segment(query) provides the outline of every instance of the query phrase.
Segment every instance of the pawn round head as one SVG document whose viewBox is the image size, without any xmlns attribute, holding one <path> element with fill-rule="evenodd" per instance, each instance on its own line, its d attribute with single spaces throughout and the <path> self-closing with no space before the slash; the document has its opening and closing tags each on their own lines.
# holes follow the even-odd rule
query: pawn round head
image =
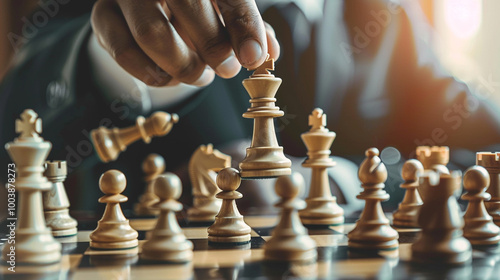
<svg viewBox="0 0 500 280">
<path fill-rule="evenodd" d="M 180 198 L 182 191 L 182 184 L 180 179 L 177 175 L 173 173 L 168 172 L 159 176 L 155 179 L 154 186 L 154 191 L 157 196 L 162 200 L 167 200 L 172 199 L 176 200 Z"/>
<path fill-rule="evenodd" d="M 99 180 L 99 185 L 100 189 L 104 194 L 109 195 L 118 194 L 122 193 L 125 189 L 127 181 L 125 175 L 121 171 L 113 169 L 114 170 L 109 170 L 102 174 Z"/>
<path fill-rule="evenodd" d="M 299 172 L 295 172 L 290 175 L 286 176 L 282 176 L 277 179 L 275 185 L 275 190 L 278 196 L 284 199 L 290 199 L 294 198 L 303 190 L 305 185 L 303 176 Z"/>
<path fill-rule="evenodd" d="M 163 157 L 157 154 L 153 153 L 149 155 L 148 155 L 142 164 L 142 169 L 145 174 L 155 174 L 162 173 L 165 169 L 165 162 Z"/>
<path fill-rule="evenodd" d="M 490 182 L 490 178 L 488 173 L 486 169 L 481 166 L 475 165 L 466 170 L 463 180 L 464 187 L 468 192 L 472 192 L 476 193 L 482 191 L 489 186 Z"/>
<path fill-rule="evenodd" d="M 233 191 L 237 190 L 240 185 L 241 181 L 241 178 L 239 173 L 237 169 L 231 168 L 223 168 L 218 174 L 216 179 L 216 183 L 219 188 L 223 191 Z"/>
<path fill-rule="evenodd" d="M 407 181 L 416 181 L 421 174 L 423 174 L 424 170 L 423 166 L 421 162 L 415 159 L 411 159 L 407 161 L 406 161 L 403 166 L 402 168 L 402 172 L 401 172 L 403 180 Z"/>
</svg>

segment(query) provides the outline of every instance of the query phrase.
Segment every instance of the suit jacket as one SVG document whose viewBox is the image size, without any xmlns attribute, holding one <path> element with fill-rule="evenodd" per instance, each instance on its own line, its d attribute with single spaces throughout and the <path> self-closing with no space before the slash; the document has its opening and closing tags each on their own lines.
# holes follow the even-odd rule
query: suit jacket
<svg viewBox="0 0 500 280">
<path fill-rule="evenodd" d="M 406 11 L 382 1 L 325 1 L 324 16 L 313 23 L 292 3 L 280 3 L 262 11 L 265 20 L 273 25 L 281 45 L 282 54 L 276 65 L 275 75 L 284 79 L 277 96 L 278 104 L 285 112 L 285 116 L 275 122 L 280 141 L 289 155 L 305 156 L 305 150 L 299 135 L 308 130 L 307 117 L 314 107 L 323 107 L 328 115 L 328 127 L 338 135 L 332 148 L 334 154 L 360 161 L 367 147 L 395 146 L 408 159 L 417 145 L 448 145 L 453 149 L 478 150 L 498 143 L 500 132 L 499 119 L 493 106 L 472 95 L 467 87 L 439 70 L 437 60 L 422 49 L 415 35 L 418 26 L 413 25 Z M 72 209 L 96 209 L 99 193 L 97 183 L 101 173 L 112 168 L 122 170 L 128 178 L 128 187 L 125 193 L 133 203 L 143 188 L 141 162 L 151 151 L 165 156 L 168 171 L 185 164 L 196 147 L 201 144 L 212 143 L 217 147 L 236 139 L 251 138 L 252 122 L 240 116 L 249 107 L 248 96 L 240 83 L 250 74 L 243 69 L 238 76 L 229 80 L 216 79 L 213 83 L 182 103 L 163 109 L 180 114 L 180 121 L 168 136 L 154 140 L 149 145 L 139 142 L 132 145 L 115 162 L 106 164 L 100 163 L 90 143 L 89 132 L 100 125 L 123 127 L 132 124 L 138 112 L 121 100 L 109 100 L 95 85 L 91 78 L 85 47 L 90 30 L 89 14 L 56 17 L 19 51 L 13 68 L 4 79 L 0 89 L 0 143 L 10 142 L 15 136 L 14 121 L 25 108 L 33 108 L 43 120 L 43 137 L 54 144 L 49 159 L 67 160 L 70 173 L 67 181 Z M 467 157 L 454 159 L 460 168 L 474 163 L 474 154 L 469 152 Z M 401 165 L 394 165 L 392 185 L 400 181 L 397 169 Z M 6 152 L 1 148 L 0 155 L 2 166 L 9 162 Z"/>
</svg>

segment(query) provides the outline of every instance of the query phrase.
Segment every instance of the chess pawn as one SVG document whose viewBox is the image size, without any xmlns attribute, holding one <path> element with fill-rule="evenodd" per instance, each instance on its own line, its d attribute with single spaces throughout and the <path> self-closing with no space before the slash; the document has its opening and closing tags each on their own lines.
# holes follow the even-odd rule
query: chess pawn
<svg viewBox="0 0 500 280">
<path fill-rule="evenodd" d="M 417 159 L 421 162 L 425 170 L 432 170 L 438 172 L 438 173 L 449 174 L 449 170 L 446 166 L 449 162 L 449 147 L 445 146 L 418 146 L 416 150 Z"/>
<path fill-rule="evenodd" d="M 500 241 L 500 228 L 494 224 L 491 216 L 487 212 L 483 201 L 491 199 L 491 195 L 485 192 L 486 188 L 489 186 L 490 180 L 488 172 L 482 167 L 477 165 L 468 169 L 465 174 L 463 180 L 464 187 L 467 192 L 466 194 L 462 195 L 462 199 L 469 201 L 469 203 L 464 218 L 465 225 L 463 230 L 465 239 L 466 237 L 472 245 L 497 245 Z"/>
<path fill-rule="evenodd" d="M 490 178 L 490 184 L 486 192 L 491 195 L 491 199 L 485 203 L 486 208 L 490 216 L 492 216 L 495 224 L 500 227 L 500 152 L 493 153 L 485 152 L 480 152 L 476 154 L 476 164 L 482 166 L 486 169 L 489 174 Z"/>
<path fill-rule="evenodd" d="M 121 193 L 125 190 L 126 184 L 126 179 L 123 173 L 117 170 L 109 170 L 102 174 L 99 180 L 99 186 L 101 190 L 105 195 L 100 198 L 98 202 L 107 204 L 102 218 L 98 222 L 98 226 L 90 235 L 90 247 L 94 249 L 101 249 L 109 250 L 135 248 L 138 244 L 138 235 L 137 231 L 131 228 L 129 224 L 129 220 L 125 218 L 119 204 L 125 202 L 129 199 Z"/>
<path fill-rule="evenodd" d="M 215 243 L 225 243 L 244 244 L 250 242 L 251 238 L 251 229 L 244 221 L 243 217 L 239 212 L 235 200 L 243 197 L 240 192 L 236 191 L 240 185 L 241 181 L 239 172 L 233 168 L 226 168 L 221 170 L 217 176 L 216 181 L 217 185 L 222 191 L 215 196 L 223 201 L 219 212 L 215 218 L 215 222 L 208 229 L 208 241 Z"/>
<path fill-rule="evenodd" d="M 291 174 L 291 161 L 283 154 L 283 147 L 278 146 L 274 125 L 273 118 L 284 116 L 284 112 L 280 110 L 275 105 L 276 100 L 275 96 L 282 80 L 269 73 L 267 70 L 274 70 L 274 60 L 270 59 L 265 61 L 259 68 L 257 68 L 251 77 L 243 81 L 244 86 L 251 98 L 250 102 L 252 106 L 243 115 L 244 118 L 250 118 L 254 119 L 253 135 L 251 145 L 246 151 L 246 157 L 239 165 L 242 178 L 265 178 L 274 177 Z"/>
<path fill-rule="evenodd" d="M 291 262 L 299 261 L 308 262 L 316 260 L 317 256 L 316 245 L 315 241 L 308 235 L 308 231 L 302 224 L 297 211 L 306 207 L 305 202 L 297 197 L 299 193 L 304 187 L 304 180 L 301 174 L 296 172 L 291 175 L 279 177 L 276 182 L 275 186 L 275 190 L 280 199 L 274 206 L 281 209 L 280 220 L 273 231 L 271 238 L 264 244 L 264 257 L 266 260 Z"/>
<path fill-rule="evenodd" d="M 104 162 L 114 161 L 119 155 L 123 151 L 132 143 L 142 138 L 145 143 L 148 144 L 153 136 L 164 136 L 170 132 L 174 124 L 178 122 L 179 118 L 177 114 L 170 114 L 161 111 L 153 113 L 147 120 L 142 116 L 137 117 L 135 126 L 120 129 L 116 128 L 109 129 L 103 126 L 100 127 L 91 131 L 91 137 L 93 145 L 99 158 Z"/>
<path fill-rule="evenodd" d="M 178 176 L 172 173 L 166 173 L 161 175 L 155 180 L 154 187 L 154 191 L 160 201 L 151 207 L 159 209 L 160 213 L 155 226 L 151 233 L 151 238 L 144 243 L 142 247 L 142 253 L 141 257 L 145 259 L 178 263 L 188 262 L 193 258 L 193 245 L 191 241 L 187 240 L 180 227 L 177 221 L 175 213 L 182 210 L 183 206 L 177 200 L 181 196 L 182 188 L 181 182 Z"/>
<path fill-rule="evenodd" d="M 67 175 L 67 168 L 66 161 L 47 161 L 45 164 L 45 170 L 44 174 L 52 184 L 51 190 L 43 193 L 44 214 L 47 226 L 51 228 L 53 237 L 62 237 L 76 235 L 77 231 L 77 221 L 70 216 L 68 209 L 70 205 L 63 183 Z"/>
<path fill-rule="evenodd" d="M 139 202 L 134 205 L 134 211 L 136 215 L 141 216 L 155 216 L 159 214 L 159 209 L 150 206 L 160 201 L 154 192 L 154 181 L 160 174 L 164 172 L 165 168 L 165 162 L 163 157 L 157 154 L 152 154 L 148 155 L 142 164 L 142 169 L 145 174 L 144 180 L 146 184 L 146 188 L 144 193 L 139 197 Z"/>
<path fill-rule="evenodd" d="M 308 157 L 302 164 L 302 166 L 312 168 L 312 174 L 309 195 L 306 200 L 307 207 L 299 212 L 302 223 L 306 225 L 336 225 L 343 224 L 344 220 L 344 211 L 337 203 L 336 197 L 332 196 L 328 177 L 327 168 L 335 166 L 336 163 L 329 157 L 330 153 L 330 148 L 335 138 L 336 134 L 325 128 L 326 124 L 326 116 L 320 108 L 315 108 L 309 118 L 309 124 L 311 127 L 310 131 L 302 134 L 301 137 L 308 150 Z"/>
<path fill-rule="evenodd" d="M 365 206 L 355 227 L 348 235 L 348 245 L 351 250 L 367 250 L 371 251 L 386 250 L 393 250 L 398 248 L 398 232 L 392 228 L 381 207 L 381 202 L 389 199 L 389 195 L 383 190 L 385 181 L 387 180 L 387 169 L 378 156 L 380 151 L 375 148 L 371 148 L 365 151 L 366 158 L 362 163 L 359 169 L 358 174 L 364 190 L 356 197 L 365 201 Z"/>
<path fill-rule="evenodd" d="M 15 251 L 11 252 L 11 245 L 8 243 L 3 247 L 2 254 L 4 261 L 10 261 L 10 256 L 15 255 L 15 259 L 18 264 L 48 264 L 60 261 L 61 257 L 61 244 L 54 239 L 49 228 L 46 226 L 43 212 L 42 195 L 42 191 L 47 191 L 52 187 L 52 183 L 47 180 L 42 174 L 44 170 L 43 164 L 52 146 L 50 142 L 44 140 L 39 135 L 42 131 L 42 124 L 36 113 L 32 109 L 27 109 L 23 111 L 20 119 L 16 120 L 16 132 L 21 134 L 14 141 L 6 144 L 5 147 L 10 157 L 15 162 L 16 174 L 15 187 L 18 193 L 18 203 L 17 224 L 15 230 Z"/>
<path fill-rule="evenodd" d="M 399 208 L 393 213 L 393 225 L 400 227 L 409 227 L 418 228 L 418 213 L 423 202 L 418 192 L 418 178 L 423 172 L 423 166 L 419 160 L 411 159 L 406 161 L 402 169 L 402 177 L 405 182 L 399 186 L 402 188 L 407 190 L 402 202 L 399 204 Z"/>
<path fill-rule="evenodd" d="M 412 245 L 412 260 L 419 263 L 440 264 L 463 264 L 471 261 L 471 246 L 468 240 L 464 238 L 462 233 L 463 221 L 458 204 L 453 193 L 460 188 L 461 177 L 459 172 L 454 172 L 450 174 L 440 174 L 433 171 L 424 173 L 419 179 L 419 191 L 424 202 L 420 210 L 418 221 L 422 231 L 419 237 Z"/>
</svg>

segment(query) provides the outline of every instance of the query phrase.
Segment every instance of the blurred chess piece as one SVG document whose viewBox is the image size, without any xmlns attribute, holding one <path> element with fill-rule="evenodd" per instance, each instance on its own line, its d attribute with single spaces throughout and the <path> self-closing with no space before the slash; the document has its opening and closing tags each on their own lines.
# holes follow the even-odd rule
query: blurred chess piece
<svg viewBox="0 0 500 280">
<path fill-rule="evenodd" d="M 420 208 L 423 203 L 418 191 L 419 176 L 423 174 L 424 168 L 420 161 L 414 159 L 410 159 L 403 164 L 402 171 L 402 177 L 405 182 L 400 185 L 401 188 L 406 189 L 405 195 L 397 210 L 393 213 L 393 226 L 406 227 L 418 228 L 418 215 Z"/>
<path fill-rule="evenodd" d="M 90 247 L 94 249 L 107 250 L 125 249 L 137 247 L 138 243 L 138 232 L 131 227 L 128 220 L 124 215 L 119 204 L 125 202 L 129 199 L 121 193 L 126 189 L 126 179 L 123 173 L 117 170 L 109 170 L 102 174 L 99 180 L 99 187 L 104 194 L 99 200 L 100 203 L 106 203 L 105 211 L 102 217 L 98 222 L 98 226 L 90 235 Z"/>
<path fill-rule="evenodd" d="M 177 114 L 170 114 L 161 111 L 153 113 L 147 120 L 142 116 L 137 117 L 135 126 L 120 129 L 116 128 L 109 129 L 103 126 L 100 127 L 91 131 L 92 142 L 98 156 L 104 162 L 108 162 L 116 160 L 120 153 L 125 150 L 132 143 L 142 138 L 145 143 L 148 144 L 153 136 L 164 136 L 170 132 L 174 124 L 178 122 L 179 118 Z"/>
<path fill-rule="evenodd" d="M 183 207 L 177 200 L 181 196 L 182 190 L 182 184 L 178 176 L 172 173 L 166 173 L 161 175 L 155 180 L 154 187 L 154 192 L 159 198 L 159 202 L 152 206 L 160 211 L 155 227 L 151 232 L 151 238 L 144 243 L 142 247 L 142 253 L 141 257 L 144 259 L 177 263 L 182 263 L 191 261 L 193 256 L 193 245 L 191 241 L 187 240 L 177 221 L 175 213 L 181 211 Z"/>
<path fill-rule="evenodd" d="M 308 235 L 308 231 L 302 224 L 298 214 L 298 210 L 302 209 L 306 206 L 304 201 L 297 197 L 299 193 L 304 187 L 304 179 L 300 173 L 293 173 L 292 175 L 279 177 L 276 182 L 275 187 L 275 191 L 280 198 L 279 202 L 275 204 L 275 207 L 280 208 L 280 219 L 272 233 L 271 238 L 264 244 L 264 258 L 271 261 L 298 262 L 311 262 L 317 260 L 316 242 Z"/>
<path fill-rule="evenodd" d="M 498 245 L 500 241 L 500 228 L 493 223 L 493 219 L 487 212 L 485 206 L 485 202 L 491 198 L 491 194 L 485 193 L 486 188 L 489 186 L 490 180 L 489 174 L 484 167 L 483 167 L 477 165 L 469 168 L 466 172 L 463 179 L 464 189 L 468 192 L 462 195 L 462 199 L 469 201 L 468 207 L 464 216 L 464 220 L 465 224 L 464 229 L 464 237 L 468 239 L 472 245 Z"/>
<path fill-rule="evenodd" d="M 479 152 L 476 156 L 476 164 L 481 166 L 485 168 L 489 174 L 490 178 L 490 184 L 486 192 L 491 195 L 491 199 L 485 203 L 486 208 L 488 212 L 493 218 L 494 223 L 498 226 L 500 226 L 500 152 L 493 153 L 483 152 Z"/>
<path fill-rule="evenodd" d="M 432 171 L 424 173 L 419 180 L 419 191 L 424 202 L 420 210 L 418 221 L 422 231 L 419 237 L 412 245 L 412 261 L 419 263 L 438 264 L 459 264 L 470 263 L 472 254 L 471 245 L 468 240 L 463 237 L 462 229 L 464 224 L 460 209 L 454 194 L 461 186 L 461 177 L 459 172 L 453 172 L 449 174 L 438 173 Z"/>
<path fill-rule="evenodd" d="M 44 214 L 47 226 L 51 228 L 53 237 L 63 237 L 76 235 L 77 231 L 77 221 L 69 215 L 69 208 L 70 204 L 66 193 L 64 184 L 63 183 L 67 175 L 67 166 L 66 161 L 47 161 L 45 164 L 45 170 L 44 174 L 52 184 L 52 186 L 50 190 L 43 193 Z"/>
<path fill-rule="evenodd" d="M 202 145 L 193 153 L 190 159 L 188 170 L 192 187 L 193 203 L 193 207 L 188 209 L 188 217 L 189 221 L 202 222 L 209 222 L 214 220 L 221 207 L 222 201 L 221 199 L 216 198 L 216 194 L 220 192 L 220 190 L 215 181 L 216 172 L 218 172 L 224 168 L 230 167 L 231 163 L 231 157 L 213 148 L 212 144 Z"/>
<path fill-rule="evenodd" d="M 277 140 L 274 125 L 274 118 L 283 116 L 285 113 L 275 106 L 276 99 L 275 96 L 282 80 L 269 73 L 269 70 L 274 70 L 274 59 L 268 59 L 259 67 L 255 71 L 251 77 L 243 81 L 244 86 L 251 98 L 250 102 L 252 106 L 243 115 L 244 118 L 249 118 L 254 119 L 253 135 L 251 145 L 246 151 L 246 157 L 239 165 L 242 178 L 268 178 L 291 174 L 291 161 L 283 154 L 283 147 L 279 146 Z"/>
<path fill-rule="evenodd" d="M 10 256 L 15 253 L 15 260 L 20 263 L 31 264 L 48 264 L 60 261 L 61 257 L 61 244 L 55 240 L 45 222 L 42 200 L 42 192 L 50 190 L 52 185 L 43 174 L 44 169 L 43 165 L 52 146 L 50 142 L 45 141 L 39 135 L 42 131 L 42 121 L 32 109 L 26 109 L 16 121 L 16 132 L 21 134 L 14 141 L 6 144 L 5 147 L 10 157 L 15 163 L 16 171 L 15 188 L 18 193 L 18 206 L 17 221 L 15 235 L 15 251 L 11 252 L 11 246 L 4 246 L 2 252 L 3 261 L 10 261 Z M 14 218 L 12 213 L 11 218 Z"/>
<path fill-rule="evenodd" d="M 421 162 L 425 170 L 433 170 L 440 173 L 449 174 L 449 170 L 446 166 L 449 162 L 449 147 L 445 146 L 418 146 L 416 150 L 417 159 Z"/>
<path fill-rule="evenodd" d="M 365 151 L 366 157 L 359 168 L 358 175 L 364 190 L 356 197 L 365 201 L 365 206 L 362 213 L 353 230 L 348 233 L 348 243 L 349 249 L 361 251 L 362 250 L 374 251 L 383 250 L 394 250 L 398 248 L 398 232 L 391 227 L 388 220 L 385 215 L 381 206 L 381 202 L 389 199 L 389 194 L 384 191 L 385 184 L 384 183 L 387 179 L 387 169 L 379 157 L 379 150 L 375 148 L 371 148 Z"/>
<path fill-rule="evenodd" d="M 159 200 L 154 191 L 154 182 L 157 177 L 165 171 L 165 162 L 163 157 L 157 154 L 152 154 L 148 155 L 142 164 L 142 169 L 145 175 L 144 180 L 146 184 L 145 192 L 140 196 L 138 202 L 134 206 L 134 211 L 135 215 L 142 216 L 155 216 L 159 214 L 159 209 L 152 208 L 151 206 L 159 201 Z"/>
<path fill-rule="evenodd" d="M 215 218 L 214 223 L 207 229 L 208 233 L 208 241 L 214 243 L 230 243 L 238 245 L 250 242 L 251 238 L 251 229 L 245 222 L 242 215 L 239 212 L 235 200 L 240 199 L 244 196 L 236 190 L 240 187 L 241 180 L 239 172 L 233 168 L 226 168 L 221 170 L 217 176 L 216 182 L 221 190 L 216 196 L 217 198 L 222 199 L 222 204 L 219 212 Z"/>
<path fill-rule="evenodd" d="M 308 150 L 308 157 L 301 165 L 312 169 L 311 181 L 309 195 L 306 200 L 307 207 L 299 212 L 302 223 L 306 225 L 336 225 L 343 224 L 344 220 L 344 211 L 337 203 L 336 197 L 332 196 L 328 177 L 327 168 L 335 166 L 336 163 L 330 158 L 330 149 L 336 135 L 335 133 L 325 128 L 326 124 L 326 116 L 320 108 L 315 108 L 309 118 L 309 124 L 311 127 L 310 131 L 302 134 L 301 137 Z"/>
</svg>

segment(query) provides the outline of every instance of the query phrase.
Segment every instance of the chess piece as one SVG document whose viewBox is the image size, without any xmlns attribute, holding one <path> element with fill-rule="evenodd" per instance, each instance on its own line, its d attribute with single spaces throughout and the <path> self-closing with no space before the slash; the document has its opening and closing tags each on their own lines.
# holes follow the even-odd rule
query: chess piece
<svg viewBox="0 0 500 280">
<path fill-rule="evenodd" d="M 134 211 L 136 215 L 141 216 L 155 216 L 159 214 L 159 209 L 152 208 L 151 206 L 159 201 L 153 189 L 154 181 L 158 176 L 164 172 L 165 168 L 165 162 L 163 157 L 157 154 L 152 154 L 148 155 L 142 164 L 142 169 L 145 174 L 144 179 L 146 186 L 145 192 L 139 197 L 139 202 L 134 205 Z"/>
<path fill-rule="evenodd" d="M 126 184 L 126 179 L 123 173 L 117 170 L 109 170 L 102 174 L 99 180 L 99 187 L 105 195 L 100 198 L 98 202 L 107 204 L 102 218 L 98 222 L 98 226 L 90 235 L 90 247 L 94 249 L 108 250 L 135 248 L 138 244 L 138 233 L 130 227 L 129 220 L 125 218 L 119 204 L 125 202 L 129 199 L 121 193 L 125 190 Z"/>
<path fill-rule="evenodd" d="M 178 176 L 172 173 L 166 173 L 161 175 L 155 180 L 154 187 L 154 192 L 159 197 L 159 201 L 151 207 L 159 209 L 160 213 L 155 226 L 151 233 L 151 238 L 144 243 L 142 247 L 142 253 L 141 257 L 145 259 L 170 262 L 175 263 L 181 263 L 191 261 L 193 256 L 193 245 L 191 241 L 187 240 L 180 227 L 177 221 L 175 213 L 182 210 L 183 206 L 176 200 L 180 197 L 182 190 L 181 182 Z"/>
<path fill-rule="evenodd" d="M 486 188 L 489 186 L 490 178 L 488 173 L 485 168 L 477 165 L 468 169 L 465 174 L 463 179 L 464 189 L 468 192 L 462 196 L 462 200 L 468 200 L 469 202 L 464 218 L 465 225 L 463 230 L 465 239 L 466 237 L 472 245 L 497 245 L 500 241 L 500 228 L 493 223 L 493 218 L 487 213 L 484 202 L 490 199 L 491 195 L 485 192 Z"/>
<path fill-rule="evenodd" d="M 265 178 L 274 177 L 291 174 L 291 161 L 283 155 L 283 148 L 278 145 L 274 125 L 273 118 L 284 116 L 284 112 L 274 105 L 276 101 L 275 96 L 282 80 L 269 73 L 269 70 L 274 70 L 274 60 L 270 59 L 265 61 L 261 66 L 257 68 L 251 77 L 243 81 L 244 86 L 251 98 L 250 102 L 252 106 L 243 115 L 244 118 L 250 118 L 254 119 L 253 135 L 251 145 L 246 151 L 246 157 L 239 165 L 242 178 Z"/>
<path fill-rule="evenodd" d="M 476 156 L 476 164 L 481 166 L 485 168 L 489 174 L 490 178 L 490 184 L 486 192 L 491 195 L 491 199 L 485 203 L 486 208 L 490 216 L 492 216 L 494 223 L 498 226 L 500 226 L 500 152 L 493 153 L 483 152 L 479 152 Z"/>
<path fill-rule="evenodd" d="M 193 206 L 192 208 L 188 209 L 188 217 L 189 221 L 204 222 L 214 221 L 215 217 L 221 208 L 222 200 L 216 198 L 216 194 L 220 192 L 220 191 L 215 182 L 216 171 L 217 172 L 224 168 L 230 167 L 231 163 L 231 157 L 213 148 L 212 144 L 205 145 L 201 145 L 193 154 L 190 160 L 188 169 L 191 183 L 192 184 Z"/>
<path fill-rule="evenodd" d="M 237 190 L 241 182 L 240 174 L 235 168 L 225 168 L 220 171 L 216 178 L 216 182 L 221 191 L 216 196 L 217 198 L 222 199 L 222 204 L 219 212 L 215 218 L 215 222 L 208 229 L 208 241 L 214 243 L 225 243 L 244 244 L 250 242 L 251 236 L 251 228 L 244 222 L 243 217 L 238 210 L 235 200 L 244 197 Z"/>
<path fill-rule="evenodd" d="M 384 214 L 380 203 L 389 199 L 389 195 L 383 190 L 385 181 L 387 180 L 387 169 L 378 156 L 380 151 L 375 148 L 371 148 L 365 151 L 366 158 L 362 163 L 359 169 L 358 174 L 364 190 L 356 197 L 365 201 L 365 206 L 359 219 L 356 223 L 355 227 L 348 235 L 348 245 L 351 250 L 366 250 L 370 251 L 387 250 L 393 250 L 398 248 L 398 233 L 390 226 L 389 221 Z"/>
<path fill-rule="evenodd" d="M 446 146 L 419 146 L 416 150 L 417 159 L 421 162 L 425 170 L 433 170 L 440 173 L 449 174 L 449 170 L 446 166 L 449 161 L 449 148 Z"/>
<path fill-rule="evenodd" d="M 406 189 L 405 195 L 397 210 L 393 213 L 393 225 L 400 227 L 409 227 L 418 228 L 418 213 L 423 202 L 418 192 L 418 179 L 421 174 L 423 174 L 424 168 L 420 161 L 415 159 L 411 159 L 406 161 L 402 169 L 402 177 L 405 182 L 400 185 L 401 188 Z"/>
<path fill-rule="evenodd" d="M 420 263 L 439 264 L 463 264 L 471 261 L 471 244 L 462 236 L 463 219 L 456 199 L 453 194 L 460 188 L 461 177 L 459 172 L 453 172 L 450 174 L 440 174 L 433 171 L 424 173 L 419 179 L 419 191 L 424 202 L 420 210 L 418 221 L 422 231 L 419 237 L 412 246 L 412 261 Z"/>
<path fill-rule="evenodd" d="M 42 195 L 42 191 L 47 191 L 53 186 L 42 174 L 44 170 L 43 164 L 52 146 L 50 142 L 44 140 L 39 135 L 42 131 L 42 124 L 36 113 L 30 109 L 25 109 L 15 124 L 16 133 L 20 133 L 20 136 L 5 145 L 6 150 L 16 166 L 16 173 L 15 188 L 18 192 L 18 212 L 15 231 L 15 250 L 10 251 L 13 244 L 6 243 L 2 251 L 2 256 L 5 261 L 10 261 L 10 256 L 15 255 L 15 260 L 19 263 L 32 264 L 46 264 L 58 262 L 61 258 L 61 246 L 59 242 L 55 241 L 51 233 L 50 229 L 46 226 L 43 214 Z"/>
<path fill-rule="evenodd" d="M 179 118 L 177 114 L 170 114 L 160 111 L 155 113 L 146 119 L 140 115 L 136 120 L 136 125 L 129 127 L 120 129 L 116 128 L 109 129 L 103 126 L 100 127 L 91 131 L 91 137 L 93 145 L 99 158 L 104 162 L 114 161 L 122 151 L 125 151 L 128 146 L 139 139 L 142 138 L 145 143 L 148 144 L 153 136 L 164 136 L 170 132 L 174 124 L 178 122 Z"/>
<path fill-rule="evenodd" d="M 297 262 L 295 261 L 310 262 L 315 261 L 317 257 L 316 244 L 308 234 L 307 229 L 302 225 L 297 211 L 306 207 L 305 202 L 297 197 L 299 193 L 304 187 L 304 179 L 300 173 L 295 172 L 292 175 L 279 177 L 276 182 L 275 187 L 275 191 L 280 198 L 279 202 L 274 207 L 281 208 L 280 219 L 272 233 L 271 238 L 264 244 L 264 259 L 274 261 Z"/>
<path fill-rule="evenodd" d="M 306 200 L 307 207 L 299 212 L 302 223 L 306 225 L 336 225 L 343 224 L 344 220 L 344 211 L 337 203 L 336 197 L 332 196 L 328 177 L 327 168 L 335 166 L 336 163 L 329 157 L 330 153 L 330 148 L 335 138 L 336 134 L 325 128 L 326 124 L 326 116 L 320 108 L 315 108 L 309 118 L 309 124 L 311 127 L 310 131 L 302 134 L 301 137 L 308 150 L 308 157 L 302 164 L 302 166 L 312 168 L 312 174 L 309 195 Z"/>
<path fill-rule="evenodd" d="M 63 182 L 66 178 L 67 174 L 67 166 L 66 161 L 47 161 L 45 164 L 45 170 L 44 174 L 53 185 L 49 191 L 43 193 L 43 197 L 44 213 L 47 226 L 51 228 L 53 237 L 63 237 L 76 235 L 77 231 L 77 222 L 69 214 L 68 208 L 70 206 Z"/>
</svg>

